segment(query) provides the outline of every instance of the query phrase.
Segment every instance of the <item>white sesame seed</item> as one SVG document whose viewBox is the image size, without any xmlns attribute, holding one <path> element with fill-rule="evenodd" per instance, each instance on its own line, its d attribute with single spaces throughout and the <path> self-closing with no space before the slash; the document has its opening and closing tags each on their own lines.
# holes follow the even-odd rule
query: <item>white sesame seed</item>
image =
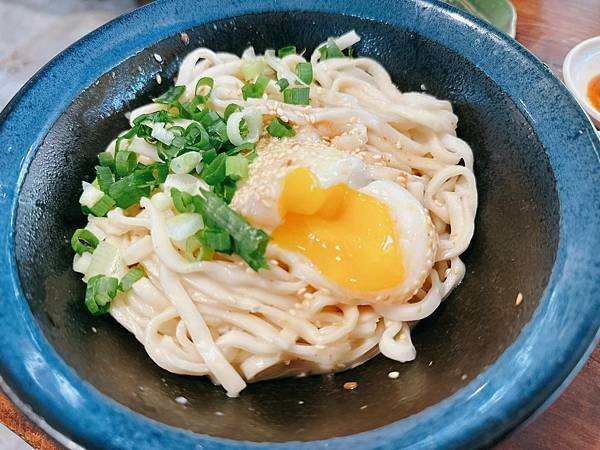
<svg viewBox="0 0 600 450">
<path fill-rule="evenodd" d="M 304 401 L 303 400 L 299 400 L 298 403 L 298 404 L 303 405 L 304 403 Z"/>
<path fill-rule="evenodd" d="M 365 409 L 369 406 L 367 405 L 363 405 L 358 409 L 363 410 Z"/>
<path fill-rule="evenodd" d="M 156 77 L 156 82 L 160 85 L 162 82 L 162 78 L 160 74 L 156 74 L 155 79 Z"/>
<path fill-rule="evenodd" d="M 388 373 L 388 377 L 391 379 L 397 379 L 399 376 L 399 372 L 397 371 L 393 371 Z"/>
<path fill-rule="evenodd" d="M 214 414 L 218 416 L 222 416 L 226 415 L 224 413 L 220 411 L 216 411 Z"/>
<path fill-rule="evenodd" d="M 97 333 L 97 329 L 96 328 L 92 326 L 91 329 L 93 333 Z"/>
<path fill-rule="evenodd" d="M 185 405 L 188 404 L 188 400 L 184 397 L 183 396 L 179 396 L 175 398 L 175 402 L 181 405 Z"/>
<path fill-rule="evenodd" d="M 518 306 L 523 302 L 523 294 L 520 292 L 519 292 L 516 298 L 516 299 L 515 303 L 517 307 Z"/>
<path fill-rule="evenodd" d="M 467 379 L 467 374 L 463 374 L 461 377 L 461 381 L 462 379 L 463 381 Z"/>
<path fill-rule="evenodd" d="M 189 37 L 187 33 L 183 32 L 179 33 L 179 34 L 181 42 L 185 44 L 185 45 L 189 44 Z"/>
<path fill-rule="evenodd" d="M 162 57 L 159 54 L 155 53 L 154 52 L 153 56 L 156 61 L 160 63 L 164 62 L 163 61 Z"/>
</svg>

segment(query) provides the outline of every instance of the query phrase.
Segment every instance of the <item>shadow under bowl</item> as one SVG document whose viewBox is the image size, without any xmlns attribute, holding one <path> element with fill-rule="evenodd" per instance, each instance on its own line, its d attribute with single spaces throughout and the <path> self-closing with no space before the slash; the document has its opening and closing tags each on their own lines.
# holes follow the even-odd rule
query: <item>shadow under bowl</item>
<svg viewBox="0 0 600 450">
<path fill-rule="evenodd" d="M 13 346 L 0 351 L 1 372 L 9 390 L 66 437 L 91 448 L 161 447 L 178 448 L 202 443 L 211 448 L 243 446 L 243 441 L 266 442 L 311 441 L 350 436 L 320 444 L 336 448 L 418 445 L 447 446 L 490 443 L 531 414 L 568 376 L 593 340 L 598 328 L 598 266 L 598 240 L 591 232 L 598 219 L 597 163 L 592 154 L 599 147 L 584 116 L 556 79 L 538 61 L 512 41 L 444 6 L 415 1 L 394 5 L 395 11 L 350 4 L 309 2 L 301 9 L 269 2 L 260 7 L 252 4 L 221 12 L 216 1 L 202 8 L 189 0 L 152 4 L 104 28 L 75 46 L 46 68 L 3 113 L 0 142 L 17 142 L 17 161 L 30 149 L 17 183 L 16 163 L 0 169 L 11 183 L 2 201 L 15 218 L 4 218 L 9 257 L 13 248 L 16 265 L 4 275 L 7 306 L 0 337 Z M 83 306 L 84 284 L 71 269 L 72 253 L 68 239 L 85 222 L 78 205 L 82 179 L 90 182 L 97 155 L 127 124 L 124 113 L 149 101 L 168 86 L 185 54 L 199 46 L 240 54 L 251 43 L 258 52 L 294 43 L 311 51 L 321 41 L 354 28 L 362 38 L 356 49 L 359 55 L 375 58 L 385 66 L 401 91 L 422 91 L 451 101 L 459 119 L 458 134 L 473 148 L 479 199 L 475 236 L 463 258 L 468 270 L 464 280 L 431 318 L 422 321 L 412 333 L 418 359 L 404 365 L 380 356 L 352 370 L 335 375 L 268 381 L 249 385 L 238 399 L 229 399 L 206 379 L 175 375 L 156 367 L 136 339 L 109 317 L 90 317 Z M 17 121 L 42 87 L 65 98 L 55 103 L 44 93 L 50 116 L 33 131 Z M 562 109 L 564 120 L 523 87 L 528 82 Z M 144 36 L 144 22 L 151 17 L 176 17 L 179 10 L 194 18 L 162 20 Z M 592 211 L 586 210 L 577 195 L 591 195 Z M 562 343 L 550 341 L 562 328 L 570 327 Z M 360 387 L 350 393 L 341 387 L 347 381 L 358 381 Z M 578 171 L 589 178 L 566 183 L 569 176 Z M 578 149 L 571 159 L 560 153 L 565 148 Z M 176 31 L 185 31 L 190 38 L 187 46 Z M 514 73 L 497 65 L 509 60 Z M 393 381 L 386 376 L 392 369 L 401 375 Z M 186 406 L 174 402 L 179 395 L 189 400 Z M 150 422 L 117 404 L 155 420 Z M 523 304 L 515 305 L 518 292 L 523 294 Z M 160 423 L 197 433 L 183 433 Z M 569 251 L 577 252 L 577 260 L 569 260 Z M 164 62 L 159 64 L 152 54 L 160 54 Z M 573 239 L 577 223 L 580 240 Z"/>
</svg>

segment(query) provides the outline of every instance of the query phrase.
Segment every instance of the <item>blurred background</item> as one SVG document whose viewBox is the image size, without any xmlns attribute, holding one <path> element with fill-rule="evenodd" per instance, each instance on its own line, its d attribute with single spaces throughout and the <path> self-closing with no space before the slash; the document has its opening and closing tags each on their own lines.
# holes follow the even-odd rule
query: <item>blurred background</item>
<svg viewBox="0 0 600 450">
<path fill-rule="evenodd" d="M 81 37 L 110 20 L 147 2 L 143 0 L 0 0 L 0 110 L 5 106 L 27 80 L 50 59 Z M 447 1 L 489 21 L 518 40 L 547 64 L 558 76 L 562 76 L 562 63 L 568 51 L 584 39 L 600 35 L 600 0 L 515 0 L 511 3 L 507 0 L 449 0 Z M 533 422 L 524 426 L 499 445 L 495 449 L 600 449 L 600 349 L 596 349 L 576 379 L 551 407 Z M 37 448 L 42 449 L 56 449 L 61 448 L 22 415 L 7 398 L 0 394 L 0 450 Z M 24 438 L 27 444 L 9 431 L 9 428 Z"/>
</svg>

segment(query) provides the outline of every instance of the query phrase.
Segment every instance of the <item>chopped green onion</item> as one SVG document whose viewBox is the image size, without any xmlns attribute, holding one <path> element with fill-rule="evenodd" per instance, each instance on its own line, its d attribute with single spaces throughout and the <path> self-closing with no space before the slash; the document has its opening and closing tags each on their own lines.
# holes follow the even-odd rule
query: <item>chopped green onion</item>
<svg viewBox="0 0 600 450">
<path fill-rule="evenodd" d="M 242 108 L 238 105 L 234 103 L 231 103 L 225 108 L 224 113 L 224 119 L 227 120 L 232 113 L 242 110 L 240 109 Z"/>
<path fill-rule="evenodd" d="M 284 103 L 290 104 L 301 105 L 308 105 L 309 103 L 310 88 L 306 87 L 290 87 L 283 91 Z"/>
<path fill-rule="evenodd" d="M 283 92 L 289 86 L 289 82 L 287 79 L 283 78 L 276 82 L 277 87 L 278 85 L 279 90 Z"/>
<path fill-rule="evenodd" d="M 214 86 L 214 79 L 209 77 L 203 77 L 198 80 L 195 90 L 195 95 L 198 96 L 208 97 L 212 91 L 212 90 Z M 207 93 L 203 94 L 199 90 L 204 87 L 208 87 L 208 89 Z"/>
<path fill-rule="evenodd" d="M 228 206 L 225 201 L 215 194 L 209 191 L 202 190 L 201 196 L 194 196 L 193 199 L 196 211 L 200 213 L 204 218 L 206 223 L 210 223 L 212 228 L 225 230 L 232 237 L 234 250 L 240 257 L 246 261 L 251 268 L 255 270 L 268 267 L 264 254 L 270 237 L 261 229 L 255 228 L 251 225 L 240 215 Z"/>
<path fill-rule="evenodd" d="M 207 128 L 211 125 L 217 122 L 222 121 L 221 117 L 214 111 L 206 111 L 202 116 L 199 121 L 203 126 Z"/>
<path fill-rule="evenodd" d="M 215 185 L 221 183 L 225 179 L 226 175 L 226 153 L 221 153 L 211 162 L 205 165 L 202 171 L 201 176 L 207 184 L 211 185 Z"/>
<path fill-rule="evenodd" d="M 89 312 L 94 315 L 100 315 L 108 312 L 110 306 L 110 302 L 116 297 L 118 285 L 118 280 L 113 277 L 109 277 L 102 275 L 96 275 L 88 280 L 85 296 L 85 304 Z"/>
<path fill-rule="evenodd" d="M 173 86 L 160 96 L 153 99 L 153 102 L 161 104 L 165 104 L 170 105 L 177 101 L 185 91 L 186 87 L 184 86 Z"/>
<path fill-rule="evenodd" d="M 206 128 L 210 136 L 214 138 L 218 138 L 221 142 L 225 142 L 228 140 L 227 131 L 227 127 L 225 121 L 220 120 L 215 122 Z"/>
<path fill-rule="evenodd" d="M 175 134 L 166 128 L 164 123 L 159 122 L 157 123 L 150 124 L 152 129 L 150 136 L 160 142 L 166 145 L 171 145 L 176 136 Z"/>
<path fill-rule="evenodd" d="M 173 187 L 170 192 L 172 197 L 174 206 L 177 211 L 181 213 L 194 212 L 195 210 L 194 206 L 192 202 L 192 195 L 186 192 L 179 190 Z"/>
<path fill-rule="evenodd" d="M 221 252 L 227 252 L 231 251 L 232 244 L 231 242 L 231 238 L 228 232 L 223 230 L 209 229 L 204 229 L 201 234 L 201 243 L 205 246 L 216 251 Z"/>
<path fill-rule="evenodd" d="M 259 75 L 254 83 L 246 83 L 242 88 L 242 94 L 245 101 L 248 98 L 260 98 L 262 97 L 269 82 L 269 78 L 262 74 Z"/>
<path fill-rule="evenodd" d="M 135 174 L 131 174 L 110 185 L 109 195 L 113 198 L 117 206 L 121 208 L 127 208 L 139 202 L 141 198 L 150 194 L 151 187 L 140 185 L 140 180 L 134 177 Z"/>
<path fill-rule="evenodd" d="M 120 151 L 116 153 L 115 163 L 116 173 L 118 177 L 123 177 L 129 175 L 135 168 L 137 164 L 137 156 L 135 152 L 129 151 Z"/>
<path fill-rule="evenodd" d="M 329 38 L 327 43 L 319 48 L 320 56 L 320 60 L 324 60 L 332 58 L 340 58 L 346 56 L 339 48 L 336 44 L 334 39 Z"/>
<path fill-rule="evenodd" d="M 93 184 L 83 182 L 83 191 L 80 197 L 79 202 L 81 205 L 87 207 L 88 209 L 90 208 L 101 199 L 104 193 Z"/>
<path fill-rule="evenodd" d="M 296 67 L 296 73 L 299 79 L 307 85 L 311 83 L 313 79 L 313 73 L 312 64 L 309 62 L 299 62 Z"/>
<path fill-rule="evenodd" d="M 217 156 L 217 153 L 215 149 L 211 149 L 206 151 L 202 154 L 202 162 L 206 164 L 210 164 Z"/>
<path fill-rule="evenodd" d="M 98 183 L 99 188 L 105 193 L 109 192 L 110 185 L 115 181 L 113 174 L 109 167 L 103 166 L 96 166 L 96 176 Z"/>
<path fill-rule="evenodd" d="M 171 160 L 170 164 L 170 168 L 172 172 L 178 174 L 189 173 L 193 171 L 201 159 L 201 154 L 198 152 L 187 152 Z"/>
<path fill-rule="evenodd" d="M 228 204 L 230 203 L 237 189 L 237 183 L 233 178 L 229 177 L 223 182 L 213 187 L 213 192 L 222 198 Z"/>
<path fill-rule="evenodd" d="M 296 54 L 296 47 L 292 45 L 280 48 L 277 52 L 277 57 L 282 58 L 288 55 L 291 55 Z"/>
<path fill-rule="evenodd" d="M 266 66 L 263 57 L 251 57 L 242 59 L 241 70 L 244 80 L 251 80 L 255 78 L 262 73 Z"/>
<path fill-rule="evenodd" d="M 109 152 L 102 152 L 98 154 L 98 156 L 99 164 L 104 167 L 108 167 L 110 170 L 114 171 L 115 169 L 115 164 L 113 155 Z"/>
<path fill-rule="evenodd" d="M 201 215 L 194 213 L 182 213 L 166 219 L 166 224 L 169 237 L 176 241 L 182 241 L 193 235 L 205 226 Z"/>
<path fill-rule="evenodd" d="M 123 292 L 128 292 L 131 288 L 135 282 L 139 281 L 145 274 L 144 270 L 138 266 L 129 270 L 127 274 L 122 278 L 118 288 Z"/>
<path fill-rule="evenodd" d="M 244 157 L 240 155 L 233 156 L 227 156 L 225 160 L 226 171 L 226 176 L 229 176 L 232 180 L 237 180 L 248 176 L 248 160 Z"/>
<path fill-rule="evenodd" d="M 186 239 L 185 246 L 185 255 L 189 261 L 208 260 L 214 259 L 213 258 L 215 251 L 212 249 L 205 246 L 201 245 L 200 240 L 202 234 L 202 230 L 194 235 Z"/>
<path fill-rule="evenodd" d="M 256 143 L 253 143 L 247 142 L 232 148 L 227 151 L 227 156 L 232 156 L 237 154 L 241 154 L 244 156 L 246 156 L 252 152 L 255 151 Z"/>
<path fill-rule="evenodd" d="M 106 215 L 108 211 L 110 211 L 115 205 L 115 201 L 108 195 L 104 194 L 93 206 L 89 208 L 92 214 L 97 217 L 102 217 Z"/>
<path fill-rule="evenodd" d="M 294 137 L 295 133 L 294 129 L 288 124 L 284 122 L 278 118 L 274 118 L 267 127 L 266 130 L 271 136 L 280 138 L 285 137 Z"/>
<path fill-rule="evenodd" d="M 71 239 L 71 245 L 74 251 L 79 255 L 81 255 L 86 252 L 93 253 L 99 243 L 98 238 L 90 231 L 86 229 L 77 229 L 74 233 Z"/>
<path fill-rule="evenodd" d="M 190 149 L 199 150 L 206 150 L 210 146 L 209 135 L 204 126 L 199 123 L 191 123 L 186 129 L 184 134 L 185 140 L 185 144 L 186 148 Z"/>
</svg>

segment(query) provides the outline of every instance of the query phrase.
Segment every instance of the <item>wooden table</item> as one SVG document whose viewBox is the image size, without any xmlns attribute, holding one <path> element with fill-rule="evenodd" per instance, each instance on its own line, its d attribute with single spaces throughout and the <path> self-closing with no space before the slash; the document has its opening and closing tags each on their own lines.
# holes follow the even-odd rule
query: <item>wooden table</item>
<svg viewBox="0 0 600 450">
<path fill-rule="evenodd" d="M 550 408 L 533 422 L 518 430 L 497 446 L 495 450 L 524 449 L 562 449 L 577 450 L 600 449 L 600 346 L 594 352 L 574 381 Z M 517 39 L 547 63 L 551 69 L 560 74 L 563 60 L 568 50 L 581 41 L 589 37 L 600 35 L 600 0 L 513 0 L 518 12 Z M 0 394 L 0 421 L 20 435 L 35 449 L 53 450 L 61 447 L 36 427 L 16 409 L 10 401 Z"/>
</svg>

